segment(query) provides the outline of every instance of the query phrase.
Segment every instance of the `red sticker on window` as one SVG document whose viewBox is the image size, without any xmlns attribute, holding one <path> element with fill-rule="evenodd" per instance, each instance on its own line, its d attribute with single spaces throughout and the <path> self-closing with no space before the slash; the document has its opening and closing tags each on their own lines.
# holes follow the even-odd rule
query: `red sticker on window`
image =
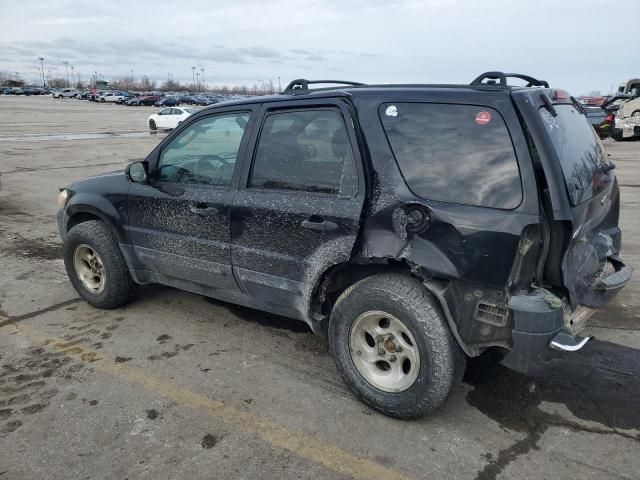
<svg viewBox="0 0 640 480">
<path fill-rule="evenodd" d="M 481 111 L 479 112 L 478 112 L 475 118 L 476 123 L 479 125 L 484 125 L 488 124 L 491 120 L 491 115 L 489 112 L 485 111 Z"/>
</svg>

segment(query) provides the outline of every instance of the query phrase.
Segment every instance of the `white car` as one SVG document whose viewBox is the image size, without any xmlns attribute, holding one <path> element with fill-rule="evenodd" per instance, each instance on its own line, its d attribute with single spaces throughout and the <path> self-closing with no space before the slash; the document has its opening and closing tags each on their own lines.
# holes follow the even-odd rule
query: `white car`
<svg viewBox="0 0 640 480">
<path fill-rule="evenodd" d="M 125 96 L 119 92 L 106 92 L 99 96 L 98 101 L 101 103 L 111 102 L 114 103 L 125 99 Z"/>
<path fill-rule="evenodd" d="M 198 110 L 193 108 L 173 107 L 166 108 L 155 114 L 149 115 L 148 120 L 148 125 L 151 131 L 160 128 L 172 129 L 175 128 L 190 115 L 197 112 Z"/>
<path fill-rule="evenodd" d="M 53 98 L 79 98 L 79 92 L 75 89 L 62 89 L 64 90 L 59 90 L 55 91 L 51 94 Z"/>
</svg>

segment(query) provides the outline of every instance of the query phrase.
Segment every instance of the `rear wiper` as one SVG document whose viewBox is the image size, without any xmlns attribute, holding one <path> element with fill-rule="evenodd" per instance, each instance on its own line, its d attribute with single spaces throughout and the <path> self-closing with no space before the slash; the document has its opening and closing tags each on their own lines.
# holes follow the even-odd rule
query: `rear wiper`
<svg viewBox="0 0 640 480">
<path fill-rule="evenodd" d="M 543 92 L 540 96 L 542 100 L 544 108 L 554 117 L 557 117 L 557 113 L 551 101 L 548 96 L 544 93 Z"/>
<path fill-rule="evenodd" d="M 570 99 L 573 105 L 580 113 L 585 114 L 586 114 L 584 109 L 582 105 L 574 98 L 576 97 L 571 96 Z"/>
</svg>

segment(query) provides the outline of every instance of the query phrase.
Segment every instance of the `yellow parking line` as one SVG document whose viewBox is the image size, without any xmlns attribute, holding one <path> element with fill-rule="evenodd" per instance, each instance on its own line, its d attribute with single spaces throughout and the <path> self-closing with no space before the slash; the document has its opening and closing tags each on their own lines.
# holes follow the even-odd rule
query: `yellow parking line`
<svg viewBox="0 0 640 480">
<path fill-rule="evenodd" d="M 290 430 L 267 418 L 262 417 L 237 409 L 215 400 L 150 375 L 141 369 L 105 360 L 100 354 L 80 344 L 67 342 L 58 338 L 45 336 L 32 327 L 22 324 L 13 324 L 15 331 L 35 343 L 43 344 L 47 349 L 60 352 L 67 356 L 89 364 L 95 369 L 144 388 L 182 405 L 205 411 L 209 415 L 215 417 L 245 432 L 258 436 L 272 445 L 285 449 L 334 471 L 358 479 L 379 480 L 407 479 L 408 477 L 372 461 L 356 456 L 337 447 L 299 432 Z"/>
</svg>

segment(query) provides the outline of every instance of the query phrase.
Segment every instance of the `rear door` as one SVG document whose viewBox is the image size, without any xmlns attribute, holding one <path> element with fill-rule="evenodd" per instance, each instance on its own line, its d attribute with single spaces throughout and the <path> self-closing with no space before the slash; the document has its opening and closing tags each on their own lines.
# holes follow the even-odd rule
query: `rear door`
<svg viewBox="0 0 640 480">
<path fill-rule="evenodd" d="M 324 100 L 315 104 L 304 102 L 280 102 L 263 107 L 261 122 L 252 139 L 253 148 L 231 211 L 232 235 L 232 260 L 234 272 L 245 292 L 264 309 L 306 320 L 309 300 L 318 277 L 329 266 L 349 259 L 357 236 L 365 192 L 360 155 L 350 108 L 340 101 Z"/>
<path fill-rule="evenodd" d="M 174 280 L 202 285 L 225 291 L 236 292 L 238 288 L 231 271 L 229 209 L 240 171 L 235 161 L 242 156 L 251 113 L 250 108 L 216 113 L 198 119 L 168 138 L 149 158 L 149 181 L 145 184 L 132 183 L 128 198 L 129 234 L 137 258 L 164 283 L 175 284 Z M 188 289 L 185 283 L 180 287 Z"/>
</svg>

